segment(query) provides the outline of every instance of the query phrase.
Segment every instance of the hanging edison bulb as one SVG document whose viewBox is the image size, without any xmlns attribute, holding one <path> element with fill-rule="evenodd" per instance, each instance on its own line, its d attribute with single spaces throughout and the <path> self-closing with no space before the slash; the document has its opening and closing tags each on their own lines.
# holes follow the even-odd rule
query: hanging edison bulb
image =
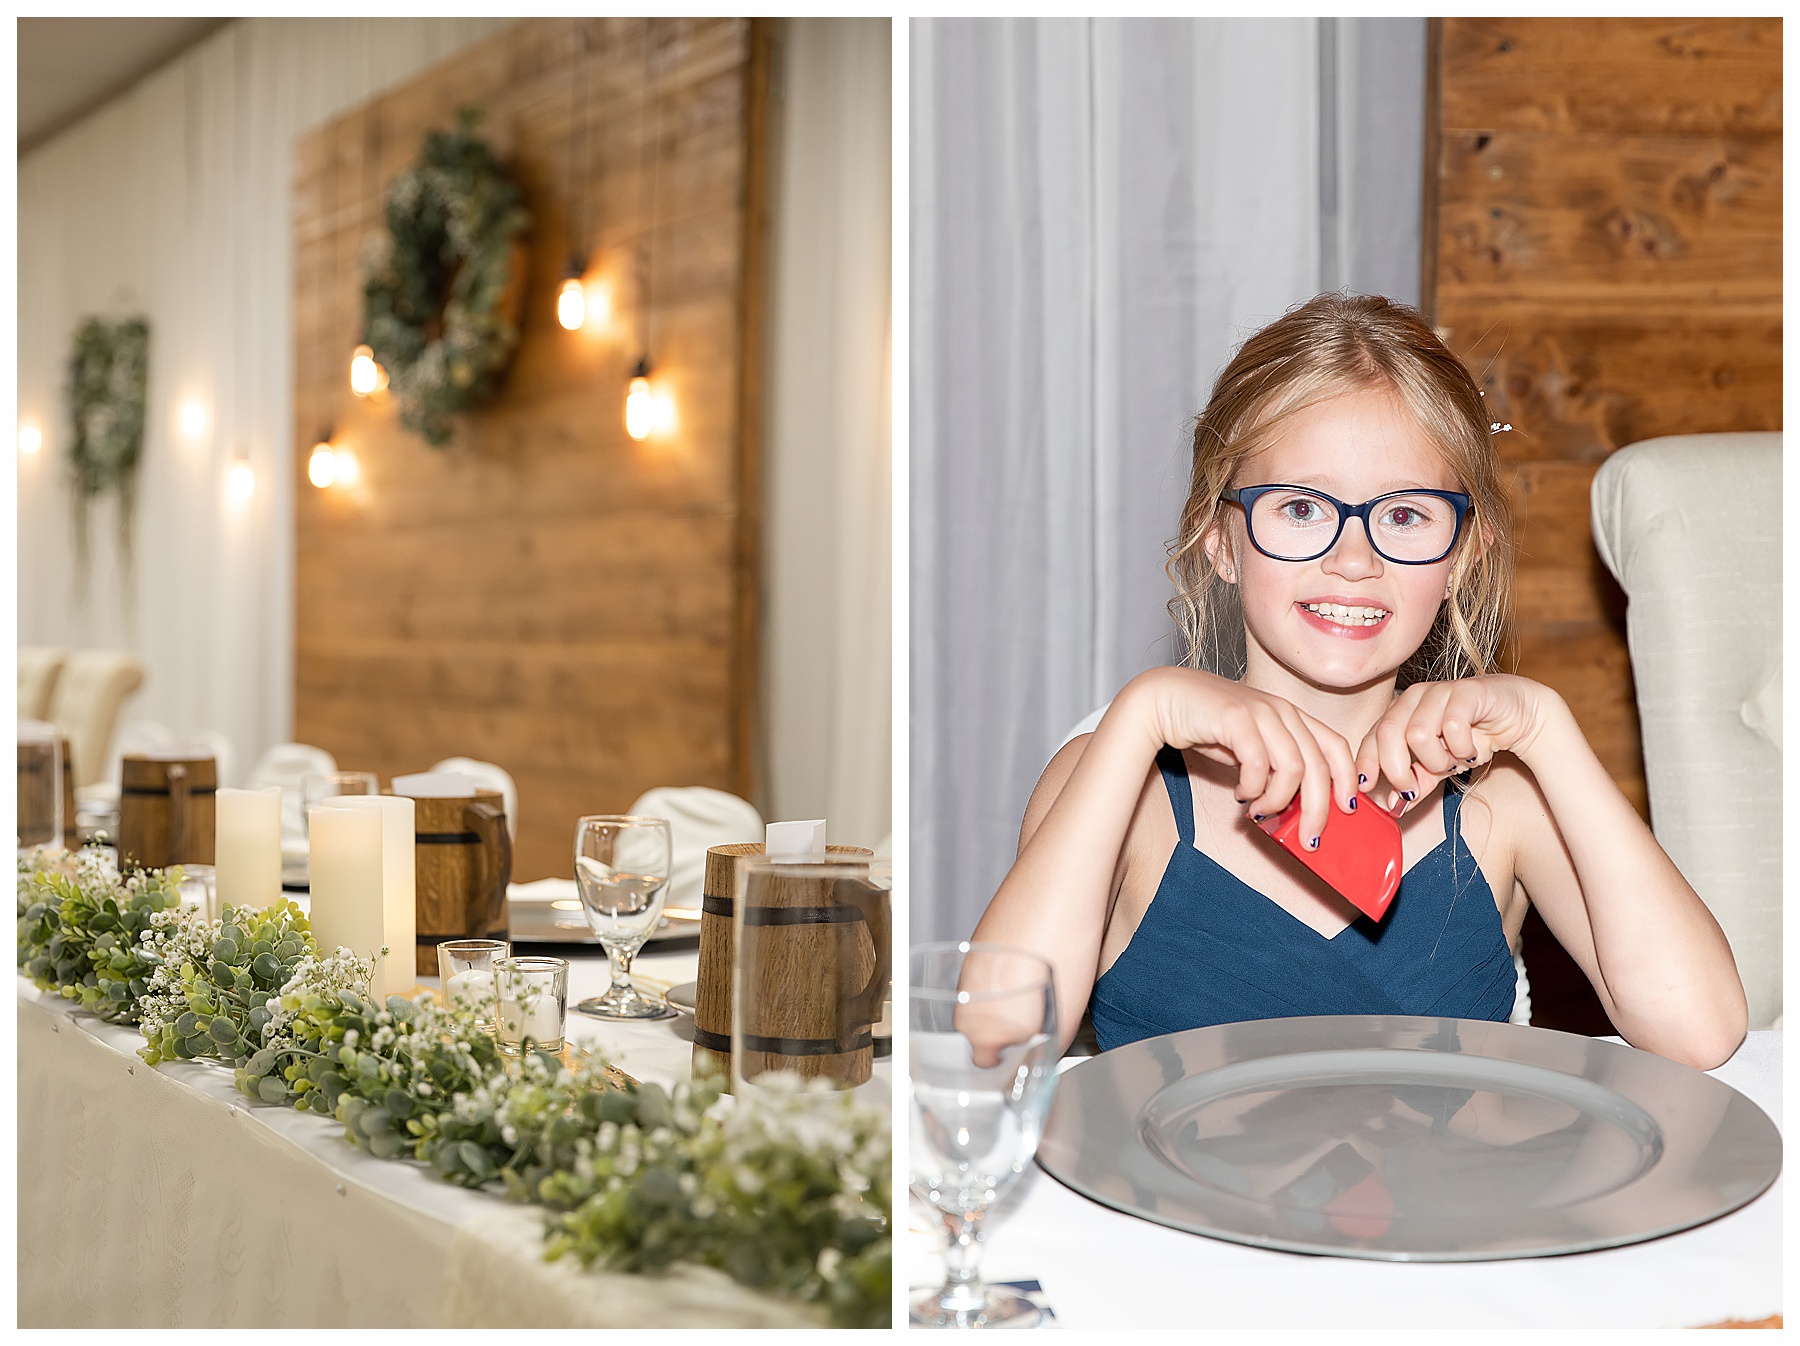
<svg viewBox="0 0 1800 1346">
<path fill-rule="evenodd" d="M 572 258 L 567 267 L 558 293 L 556 311 L 559 324 L 564 330 L 573 331 L 581 329 L 585 323 L 587 303 L 580 264 Z"/>
<path fill-rule="evenodd" d="M 360 471 L 359 460 L 354 450 L 348 447 L 341 447 L 335 450 L 334 459 L 335 480 L 341 486 L 352 486 L 357 482 Z"/>
<path fill-rule="evenodd" d="M 645 440 L 654 428 L 655 414 L 655 401 L 648 377 L 650 371 L 647 359 L 640 359 L 628 387 L 624 411 L 627 433 L 635 441 Z"/>
<path fill-rule="evenodd" d="M 375 360 L 370 346 L 363 344 L 355 348 L 350 365 L 350 387 L 357 397 L 366 397 L 385 386 L 385 373 Z"/>
<path fill-rule="evenodd" d="M 329 441 L 329 435 L 325 435 L 312 447 L 308 461 L 308 479 L 316 488 L 323 489 L 330 487 L 337 478 L 336 452 Z"/>
</svg>

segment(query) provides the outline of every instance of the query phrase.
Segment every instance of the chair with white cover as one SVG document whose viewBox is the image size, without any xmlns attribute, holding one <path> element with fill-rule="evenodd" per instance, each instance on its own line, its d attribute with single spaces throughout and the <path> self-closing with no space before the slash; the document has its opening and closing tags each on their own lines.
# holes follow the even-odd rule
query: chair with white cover
<svg viewBox="0 0 1800 1346">
<path fill-rule="evenodd" d="M 516 842 L 518 826 L 518 805 L 516 784 L 510 773 L 496 764 L 466 757 L 453 757 L 440 761 L 428 769 L 430 774 L 445 773 L 460 774 L 474 781 L 478 787 L 497 791 L 502 794 L 506 821 L 510 839 Z"/>
<path fill-rule="evenodd" d="M 18 716 L 19 720 L 48 721 L 54 687 L 67 658 L 67 650 L 50 647 L 20 647 L 17 652 Z"/>
<path fill-rule="evenodd" d="M 653 788 L 635 800 L 628 811 L 631 815 L 666 818 L 670 824 L 673 859 L 666 908 L 697 912 L 701 906 L 706 854 L 711 846 L 763 841 L 765 822 L 752 804 L 727 792 L 703 786 Z"/>
<path fill-rule="evenodd" d="M 1592 526 L 1598 552 L 1627 595 L 1627 637 L 1638 705 L 1651 819 L 1657 839 L 1715 916 L 1730 942 L 1748 998 L 1750 1029 L 1778 1026 L 1782 1011 L 1782 634 L 1781 434 L 1774 431 L 1660 437 L 1626 446 L 1607 458 L 1591 486 Z"/>
<path fill-rule="evenodd" d="M 337 763 L 332 754 L 315 746 L 297 743 L 278 743 L 265 751 L 248 774 L 245 783 L 246 788 L 277 786 L 282 790 L 282 822 L 284 867 L 287 863 L 286 853 L 296 848 L 304 856 L 306 842 L 305 838 L 303 782 L 307 774 L 329 774 L 337 771 Z"/>
<path fill-rule="evenodd" d="M 144 684 L 144 667 L 128 651 L 109 649 L 78 650 L 69 656 L 55 682 L 48 718 L 69 736 L 76 786 L 79 790 L 105 778 L 118 717 L 127 698 Z"/>
</svg>

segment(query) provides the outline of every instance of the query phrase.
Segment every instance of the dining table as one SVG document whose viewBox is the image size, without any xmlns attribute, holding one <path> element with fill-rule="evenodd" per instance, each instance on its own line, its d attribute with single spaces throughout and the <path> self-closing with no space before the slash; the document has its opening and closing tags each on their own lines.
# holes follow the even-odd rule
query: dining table
<svg viewBox="0 0 1800 1346">
<path fill-rule="evenodd" d="M 236 1091 L 230 1066 L 198 1061 L 147 1066 L 136 1054 L 144 1040 L 133 1026 L 107 1023 L 18 977 L 18 1322 L 40 1327 L 821 1327 L 827 1320 L 819 1306 L 754 1290 L 709 1267 L 679 1263 L 658 1274 L 639 1274 L 544 1259 L 546 1210 L 442 1182 L 422 1162 L 378 1159 L 345 1141 L 343 1125 L 331 1118 L 256 1101 Z M 529 946 L 570 961 L 568 1039 L 600 1048 L 627 1075 L 670 1088 L 691 1077 L 692 1018 L 614 1024 L 577 1013 L 573 1005 L 609 985 L 608 962 L 598 945 Z M 632 970 L 640 989 L 660 992 L 696 979 L 699 940 L 677 934 L 648 944 Z M 884 1058 L 857 1094 L 886 1113 L 892 1096 L 891 1067 Z"/>
<path fill-rule="evenodd" d="M 1281 1251 L 1208 1237 L 1148 1221 L 1090 1200 L 1034 1164 L 988 1214 L 981 1273 L 986 1280 L 1026 1286 L 1061 1328 L 1620 1328 L 1773 1325 L 1783 1310 L 1782 1178 L 1747 1204 L 1703 1225 L 1626 1246 L 1563 1254 L 1484 1261 L 1387 1261 Z M 1780 1129 L 1782 1117 L 1783 1032 L 1752 1031 L 1727 1063 L 1708 1073 L 1748 1097 Z M 942 1283 L 942 1224 L 914 1198 L 908 1223 L 906 1277 L 914 1288 Z M 1072 1055 L 1058 1064 L 1064 1071 L 1081 1065 Z"/>
</svg>

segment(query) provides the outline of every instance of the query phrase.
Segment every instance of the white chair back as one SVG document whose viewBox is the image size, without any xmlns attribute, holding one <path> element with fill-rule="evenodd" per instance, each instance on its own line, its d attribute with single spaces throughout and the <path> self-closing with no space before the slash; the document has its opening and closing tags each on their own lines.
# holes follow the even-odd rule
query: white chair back
<svg viewBox="0 0 1800 1346">
<path fill-rule="evenodd" d="M 336 760 L 329 752 L 314 746 L 296 743 L 281 743 L 271 747 L 261 756 L 246 778 L 245 785 L 250 788 L 276 786 L 282 790 L 282 826 L 284 846 L 292 844 L 303 848 L 305 843 L 303 780 L 306 775 L 331 773 L 337 770 Z"/>
<path fill-rule="evenodd" d="M 115 728 L 123 703 L 145 681 L 142 665 L 125 650 L 81 650 L 69 655 L 53 688 L 49 717 L 70 739 L 76 787 L 80 789 L 106 778 Z"/>
<path fill-rule="evenodd" d="M 516 843 L 518 824 L 518 804 L 516 784 L 511 774 L 496 764 L 465 757 L 454 757 L 440 761 L 428 769 L 430 773 L 452 773 L 467 776 L 481 788 L 496 790 L 502 794 L 509 836 Z"/>
<path fill-rule="evenodd" d="M 681 910 L 698 910 L 701 904 L 706 854 L 710 846 L 763 841 L 764 821 L 753 805 L 730 793 L 707 787 L 654 787 L 634 801 L 628 812 L 634 815 L 667 818 L 670 824 L 673 858 L 667 906 Z"/>
<path fill-rule="evenodd" d="M 1601 467 L 1592 486 L 1592 526 L 1599 553 L 1628 596 L 1626 627 L 1639 711 L 1650 809 L 1656 837 L 1725 930 L 1746 988 L 1751 1029 L 1770 1028 L 1782 1015 L 1782 833 L 1781 434 L 1768 432 L 1663 437 L 1620 448 Z"/>
<path fill-rule="evenodd" d="M 67 650 L 50 647 L 20 647 L 17 653 L 18 715 L 20 720 L 46 721 L 49 717 L 54 686 L 67 658 Z"/>
</svg>

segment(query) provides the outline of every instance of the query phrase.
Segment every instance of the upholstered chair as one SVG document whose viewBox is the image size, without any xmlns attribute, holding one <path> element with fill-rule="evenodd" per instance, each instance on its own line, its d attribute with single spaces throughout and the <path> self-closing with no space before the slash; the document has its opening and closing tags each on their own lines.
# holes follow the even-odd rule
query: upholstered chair
<svg viewBox="0 0 1800 1346">
<path fill-rule="evenodd" d="M 120 650 L 97 649 L 76 651 L 69 656 L 55 682 L 48 718 L 69 736 L 77 791 L 104 779 L 107 774 L 115 727 L 124 701 L 144 683 L 144 668 L 130 653 Z"/>
<path fill-rule="evenodd" d="M 51 647 L 20 647 L 17 658 L 18 688 L 18 719 L 23 720 L 48 721 L 55 684 L 67 658 L 67 650 Z"/>
<path fill-rule="evenodd" d="M 1674 436 L 1643 441 L 1618 450 L 1602 466 L 1591 487 L 1592 527 L 1599 553 L 1627 595 L 1627 637 L 1636 688 L 1652 826 L 1659 841 L 1713 913 L 1730 941 L 1748 997 L 1751 1029 L 1774 1027 L 1782 1016 L 1781 607 L 1782 510 L 1781 434 L 1766 432 Z"/>
</svg>

